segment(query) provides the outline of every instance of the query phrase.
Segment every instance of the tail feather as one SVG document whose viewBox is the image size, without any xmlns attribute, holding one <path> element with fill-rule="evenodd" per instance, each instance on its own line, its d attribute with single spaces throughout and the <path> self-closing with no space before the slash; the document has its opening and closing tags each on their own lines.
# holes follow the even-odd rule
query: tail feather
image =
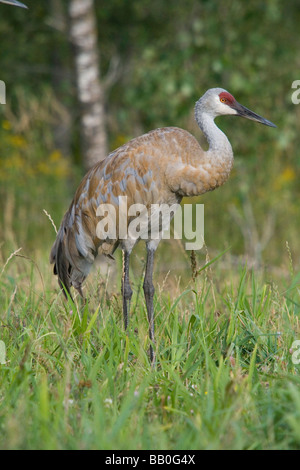
<svg viewBox="0 0 300 470">
<path fill-rule="evenodd" d="M 84 232 L 80 217 L 75 216 L 74 206 L 72 205 L 64 217 L 58 232 L 57 237 L 52 247 L 50 255 L 50 263 L 55 265 L 53 272 L 58 275 L 58 282 L 67 299 L 67 294 L 73 299 L 70 291 L 71 286 L 75 287 L 82 297 L 81 286 L 88 274 L 95 258 L 95 248 L 89 235 Z"/>
</svg>

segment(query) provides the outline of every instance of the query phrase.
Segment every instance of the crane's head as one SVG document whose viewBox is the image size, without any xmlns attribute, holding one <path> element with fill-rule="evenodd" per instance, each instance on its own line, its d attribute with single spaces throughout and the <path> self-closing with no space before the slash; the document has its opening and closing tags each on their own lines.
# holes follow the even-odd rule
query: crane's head
<svg viewBox="0 0 300 470">
<path fill-rule="evenodd" d="M 0 3 L 2 3 L 16 6 L 24 8 L 27 8 L 27 6 L 20 2 L 16 0 L 0 0 Z"/>
<path fill-rule="evenodd" d="M 225 90 L 221 88 L 214 88 L 208 90 L 200 99 L 198 102 L 202 110 L 214 118 L 220 115 L 232 115 L 239 116 L 262 123 L 263 124 L 272 127 L 276 127 L 276 125 L 240 104 L 236 100 L 230 93 Z"/>
</svg>

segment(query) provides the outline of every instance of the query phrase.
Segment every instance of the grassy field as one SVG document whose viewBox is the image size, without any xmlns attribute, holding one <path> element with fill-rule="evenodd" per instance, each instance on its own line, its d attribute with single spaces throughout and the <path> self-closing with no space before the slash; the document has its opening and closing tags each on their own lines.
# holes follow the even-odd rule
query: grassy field
<svg viewBox="0 0 300 470">
<path fill-rule="evenodd" d="M 1 263 L 0 270 L 1 339 L 0 358 L 0 449 L 269 449 L 295 449 L 300 447 L 300 365 L 294 364 L 298 352 L 291 349 L 293 341 L 300 338 L 299 319 L 299 278 L 295 275 L 287 252 L 287 277 L 277 283 L 269 273 L 249 269 L 243 263 L 230 268 L 225 259 L 228 252 L 194 276 L 209 258 L 198 255 L 192 269 L 185 269 L 186 280 L 176 280 L 173 273 L 160 275 L 160 256 L 156 265 L 155 301 L 157 366 L 152 370 L 148 358 L 148 328 L 141 284 L 144 260 L 138 253 L 135 260 L 139 268 L 132 273 L 134 291 L 128 335 L 124 333 L 119 288 L 119 276 L 100 276 L 96 269 L 90 277 L 85 290 L 88 301 L 84 306 L 77 297 L 74 304 L 65 302 L 57 288 L 45 255 L 29 260 L 21 251 Z"/>
</svg>

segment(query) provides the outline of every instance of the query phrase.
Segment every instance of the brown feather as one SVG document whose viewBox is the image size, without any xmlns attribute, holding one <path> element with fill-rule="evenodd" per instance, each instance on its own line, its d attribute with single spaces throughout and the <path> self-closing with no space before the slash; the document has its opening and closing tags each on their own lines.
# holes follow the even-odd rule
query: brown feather
<svg viewBox="0 0 300 470">
<path fill-rule="evenodd" d="M 97 239 L 96 226 L 100 219 L 96 215 L 97 208 L 102 203 L 110 203 L 115 207 L 118 223 L 119 207 L 118 196 L 127 196 L 128 207 L 136 203 L 144 203 L 150 212 L 151 204 L 158 204 L 165 203 L 169 205 L 180 202 L 183 196 L 191 196 L 215 189 L 227 179 L 231 168 L 231 164 L 224 166 L 224 162 L 215 160 L 213 165 L 194 137 L 185 130 L 173 127 L 158 129 L 136 138 L 109 154 L 106 159 L 98 163 L 85 175 L 78 188 L 70 206 L 64 217 L 51 252 L 50 262 L 54 264 L 54 273 L 58 275 L 60 287 L 64 286 L 68 295 L 72 285 L 81 293 L 81 286 L 89 272 L 98 253 L 111 257 L 120 243 L 120 239 L 106 240 Z M 119 228 L 117 222 L 117 234 Z"/>
</svg>

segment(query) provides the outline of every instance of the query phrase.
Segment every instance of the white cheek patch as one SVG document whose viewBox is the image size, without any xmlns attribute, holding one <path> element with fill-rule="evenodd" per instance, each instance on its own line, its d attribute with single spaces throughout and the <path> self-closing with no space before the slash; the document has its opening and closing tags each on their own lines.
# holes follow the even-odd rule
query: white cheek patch
<svg viewBox="0 0 300 470">
<path fill-rule="evenodd" d="M 217 115 L 236 115 L 237 113 L 237 111 L 229 106 L 221 102 L 219 96 L 216 96 L 216 104 L 215 109 L 217 113 Z"/>
<path fill-rule="evenodd" d="M 229 106 L 225 105 L 224 106 L 226 109 L 226 113 L 224 114 L 236 115 L 237 113 L 237 111 Z"/>
<path fill-rule="evenodd" d="M 223 103 L 219 100 L 218 107 L 218 112 L 219 114 L 228 115 L 236 115 L 237 113 L 237 111 L 229 106 Z"/>
</svg>

